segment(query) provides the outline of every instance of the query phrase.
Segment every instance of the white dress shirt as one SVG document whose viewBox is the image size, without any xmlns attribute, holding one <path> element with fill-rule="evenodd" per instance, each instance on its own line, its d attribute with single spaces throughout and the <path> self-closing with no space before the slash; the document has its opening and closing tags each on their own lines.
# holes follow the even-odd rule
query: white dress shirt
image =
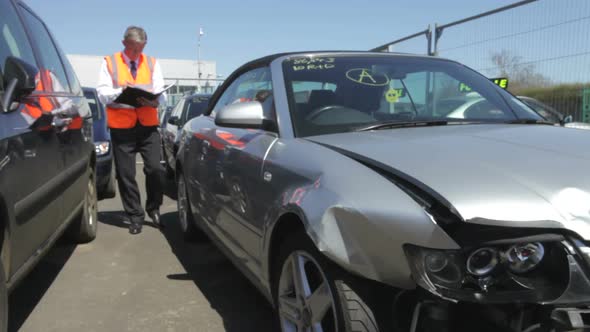
<svg viewBox="0 0 590 332">
<path fill-rule="evenodd" d="M 96 89 L 98 93 L 99 98 L 102 103 L 108 106 L 115 106 L 118 108 L 131 108 L 129 105 L 115 104 L 111 102 L 122 93 L 122 88 L 113 88 L 113 79 L 108 69 L 107 61 L 103 59 L 99 75 L 99 78 Z M 159 65 L 159 61 L 156 60 L 153 70 L 152 77 L 152 83 L 153 91 L 156 93 L 164 89 L 165 85 L 161 69 Z M 160 95 L 158 100 L 160 105 L 165 105 L 167 97 L 165 92 Z M 130 67 L 130 60 L 124 52 L 122 52 L 123 58 L 128 67 Z M 138 68 L 139 66 L 139 58 L 134 60 Z M 145 58 L 149 61 L 148 57 Z"/>
</svg>

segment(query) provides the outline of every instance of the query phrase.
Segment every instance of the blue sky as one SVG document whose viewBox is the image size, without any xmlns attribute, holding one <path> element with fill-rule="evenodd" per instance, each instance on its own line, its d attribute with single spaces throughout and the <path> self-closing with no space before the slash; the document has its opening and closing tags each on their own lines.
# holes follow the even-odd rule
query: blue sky
<svg viewBox="0 0 590 332">
<path fill-rule="evenodd" d="M 197 31 L 201 25 L 205 33 L 201 41 L 201 59 L 217 61 L 217 73 L 226 77 L 241 64 L 261 56 L 287 51 L 331 49 L 366 50 L 426 28 L 428 24 L 448 22 L 515 2 L 512 0 L 487 0 L 337 1 L 332 0 L 285 2 L 264 0 L 248 1 L 198 1 L 178 0 L 158 1 L 148 0 L 138 1 L 90 0 L 24 0 L 28 5 L 44 19 L 66 53 L 96 55 L 109 54 L 122 48 L 121 41 L 123 32 L 128 25 L 141 25 L 147 30 L 149 42 L 145 50 L 147 54 L 162 58 L 197 59 Z"/>
</svg>

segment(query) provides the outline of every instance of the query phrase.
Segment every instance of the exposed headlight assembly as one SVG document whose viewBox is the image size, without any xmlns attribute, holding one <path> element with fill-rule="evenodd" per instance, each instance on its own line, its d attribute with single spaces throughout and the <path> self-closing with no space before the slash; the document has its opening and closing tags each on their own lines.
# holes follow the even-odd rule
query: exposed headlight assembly
<svg viewBox="0 0 590 332">
<path fill-rule="evenodd" d="M 110 142 L 106 141 L 102 141 L 98 142 L 95 142 L 95 147 L 96 155 L 99 156 L 105 155 L 108 154 L 110 147 Z"/>
<path fill-rule="evenodd" d="M 415 281 L 423 288 L 439 296 L 452 300 L 482 302 L 546 302 L 558 298 L 568 286 L 569 278 L 569 267 L 566 249 L 559 240 L 551 242 L 533 242 L 500 244 L 457 250 L 441 250 L 424 248 L 412 245 L 405 245 L 404 247 Z"/>
</svg>

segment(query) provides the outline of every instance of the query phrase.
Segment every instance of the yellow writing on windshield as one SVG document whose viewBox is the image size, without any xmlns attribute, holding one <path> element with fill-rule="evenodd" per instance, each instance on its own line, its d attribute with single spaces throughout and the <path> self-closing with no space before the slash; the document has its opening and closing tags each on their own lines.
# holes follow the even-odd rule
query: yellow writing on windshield
<svg viewBox="0 0 590 332">
<path fill-rule="evenodd" d="M 360 84 L 372 86 L 383 86 L 389 84 L 389 79 L 386 75 L 382 74 L 375 73 L 371 73 L 370 70 L 363 68 L 359 68 L 355 69 L 351 69 L 346 72 L 346 77 L 350 80 Z"/>
<path fill-rule="evenodd" d="M 335 62 L 335 58 L 326 58 L 323 57 L 319 58 L 304 58 L 294 59 L 293 62 L 294 65 L 299 65 L 318 64 L 328 64 L 333 63 Z"/>
<path fill-rule="evenodd" d="M 305 65 L 294 65 L 293 68 L 294 71 L 307 70 L 322 70 L 335 68 L 335 64 L 309 64 Z"/>
<path fill-rule="evenodd" d="M 472 90 L 469 86 L 463 83 L 460 83 L 459 87 L 459 91 L 462 92 L 471 92 Z"/>
</svg>

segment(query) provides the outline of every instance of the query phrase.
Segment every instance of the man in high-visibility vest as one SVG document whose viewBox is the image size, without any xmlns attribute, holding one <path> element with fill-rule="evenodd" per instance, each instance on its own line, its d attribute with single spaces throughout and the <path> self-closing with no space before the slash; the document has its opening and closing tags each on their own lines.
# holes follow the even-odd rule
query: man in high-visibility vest
<svg viewBox="0 0 590 332">
<path fill-rule="evenodd" d="M 141 205 L 140 194 L 135 177 L 136 169 L 136 153 L 139 152 L 143 158 L 147 197 L 145 210 L 155 224 L 161 227 L 159 208 L 162 203 L 163 193 L 161 180 L 160 147 L 161 142 L 157 126 L 159 125 L 157 107 L 166 101 L 166 96 L 163 92 L 157 100 L 151 100 L 141 97 L 137 99 L 138 107 L 113 102 L 127 86 L 135 86 L 156 93 L 164 90 L 164 82 L 161 69 L 158 62 L 153 58 L 142 53 L 147 41 L 147 34 L 141 27 L 131 26 L 126 29 L 123 40 L 124 50 L 104 58 L 101 68 L 97 90 L 100 99 L 107 107 L 107 121 L 111 134 L 118 186 L 124 208 L 130 222 L 129 230 L 130 234 L 137 234 L 141 232 L 145 214 Z"/>
</svg>

